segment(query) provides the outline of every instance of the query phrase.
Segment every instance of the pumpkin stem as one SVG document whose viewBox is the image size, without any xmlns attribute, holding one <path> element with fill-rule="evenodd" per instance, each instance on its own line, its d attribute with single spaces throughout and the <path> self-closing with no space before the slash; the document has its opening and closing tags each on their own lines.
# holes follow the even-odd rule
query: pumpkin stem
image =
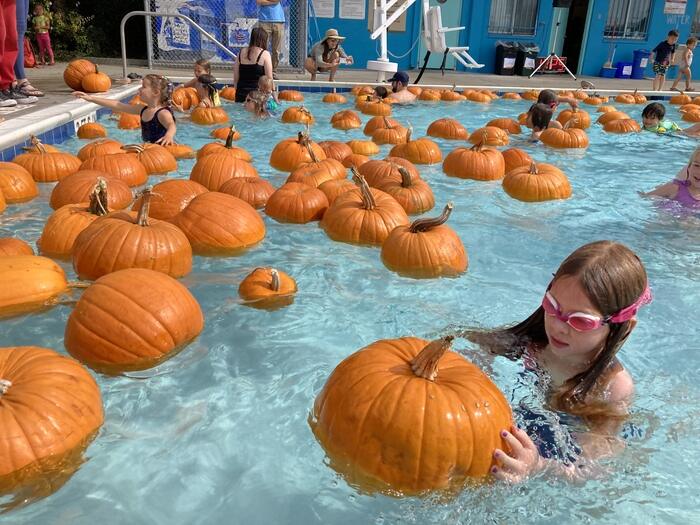
<svg viewBox="0 0 700 525">
<path fill-rule="evenodd" d="M 359 186 L 364 209 L 369 210 L 373 210 L 376 206 L 376 202 L 368 184 L 365 179 L 357 170 L 354 166 L 350 168 L 353 174 L 353 179 Z"/>
<path fill-rule="evenodd" d="M 454 338 L 453 336 L 447 336 L 431 342 L 423 348 L 415 358 L 411 362 L 411 368 L 415 375 L 430 381 L 434 381 L 437 379 L 438 365 L 440 360 L 446 351 L 450 349 L 451 343 Z"/>
<path fill-rule="evenodd" d="M 538 174 L 538 171 L 536 163 L 533 160 L 530 164 L 529 171 L 529 173 L 534 175 Z"/>
<path fill-rule="evenodd" d="M 408 171 L 404 166 L 396 165 L 396 167 L 400 174 L 402 179 L 401 186 L 404 188 L 408 188 L 412 186 L 412 180 L 411 175 Z"/>
<path fill-rule="evenodd" d="M 387 116 L 382 116 L 383 121 L 385 129 L 391 129 L 392 127 L 387 118 L 385 117 Z"/>
<path fill-rule="evenodd" d="M 9 389 L 12 385 L 12 382 L 8 380 L 4 379 L 0 379 L 0 396 L 1 396 L 7 393 Z"/>
<path fill-rule="evenodd" d="M 143 145 L 135 144 L 131 144 L 129 145 L 125 145 L 120 148 L 126 152 L 139 154 L 144 153 L 145 149 Z"/>
<path fill-rule="evenodd" d="M 35 148 L 41 153 L 46 153 L 46 149 L 42 142 L 36 136 L 32 134 L 30 137 L 30 147 L 23 147 L 22 149 L 26 151 L 30 151 Z"/>
<path fill-rule="evenodd" d="M 153 195 L 151 186 L 147 186 L 140 194 L 141 200 L 137 215 L 136 222 L 137 225 L 145 227 L 149 225 L 148 221 L 149 217 L 148 215 L 150 207 L 150 201 Z"/>
<path fill-rule="evenodd" d="M 311 145 L 310 141 L 306 141 L 304 145 L 306 148 L 313 163 L 317 163 L 319 162 L 315 154 Z"/>
<path fill-rule="evenodd" d="M 442 212 L 441 215 L 435 218 L 424 218 L 415 220 L 409 227 L 409 231 L 412 233 L 416 233 L 428 231 L 445 223 L 448 219 L 454 207 L 453 202 L 448 202 Z"/>
<path fill-rule="evenodd" d="M 233 141 L 236 131 L 236 129 L 235 124 L 231 126 L 227 135 L 227 138 L 225 142 L 225 146 L 227 149 L 231 149 L 233 145 Z"/>
<path fill-rule="evenodd" d="M 408 122 L 408 128 L 406 136 L 406 143 L 410 143 L 411 142 L 411 138 L 413 131 L 412 123 Z"/>
<path fill-rule="evenodd" d="M 271 290 L 276 292 L 279 291 L 280 285 L 279 273 L 278 272 L 275 268 L 271 268 L 270 273 L 271 271 Z"/>
<path fill-rule="evenodd" d="M 97 181 L 89 198 L 89 203 L 88 210 L 92 215 L 102 216 L 108 214 L 108 207 L 107 184 L 106 180 L 102 177 L 98 177 Z"/>
</svg>

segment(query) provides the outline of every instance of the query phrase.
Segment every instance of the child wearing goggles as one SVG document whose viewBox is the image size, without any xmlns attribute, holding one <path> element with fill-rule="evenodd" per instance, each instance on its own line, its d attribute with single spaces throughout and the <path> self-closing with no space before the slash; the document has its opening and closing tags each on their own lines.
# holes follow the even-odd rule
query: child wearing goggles
<svg viewBox="0 0 700 525">
<path fill-rule="evenodd" d="M 582 418 L 589 428 L 589 433 L 577 436 L 577 453 L 587 460 L 610 453 L 617 433 L 627 413 L 634 390 L 633 381 L 616 356 L 637 322 L 636 315 L 640 307 L 652 301 L 644 266 L 636 254 L 623 245 L 610 241 L 598 241 L 580 247 L 564 260 L 545 292 L 540 307 L 524 321 L 512 327 L 475 337 L 476 342 L 485 343 L 492 352 L 522 359 L 533 369 L 543 372 L 550 379 L 547 392 L 548 405 L 554 410 Z M 519 482 L 546 469 L 570 479 L 582 478 L 585 474 L 577 466 L 542 456 L 542 450 L 525 431 L 515 427 L 500 431 L 507 447 L 495 450 L 492 475 L 501 480 Z M 534 438 L 542 445 L 539 435 Z M 546 431 L 540 426 L 537 432 Z"/>
</svg>

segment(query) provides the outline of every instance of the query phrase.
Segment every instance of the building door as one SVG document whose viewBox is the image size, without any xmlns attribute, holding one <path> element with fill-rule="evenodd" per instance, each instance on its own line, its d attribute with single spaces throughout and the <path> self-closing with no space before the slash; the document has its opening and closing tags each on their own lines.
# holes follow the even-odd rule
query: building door
<svg viewBox="0 0 700 525">
<path fill-rule="evenodd" d="M 443 27 L 459 27 L 461 19 L 462 0 L 456 0 L 443 1 L 435 0 L 429 0 L 430 7 L 437 6 L 441 7 L 441 15 Z M 455 47 L 459 46 L 459 35 L 467 30 L 444 33 L 447 47 Z M 427 67 L 431 69 L 439 69 L 443 59 L 443 54 L 432 53 L 429 60 Z M 419 48 L 418 65 L 421 68 L 426 51 L 421 34 L 421 39 Z M 455 60 L 450 53 L 447 58 L 445 65 L 446 69 L 455 69 Z M 424 26 L 422 6 L 422 2 L 417 2 L 419 5 L 421 20 L 421 32 Z"/>
<path fill-rule="evenodd" d="M 562 55 L 567 57 L 567 66 L 572 72 L 577 73 L 581 61 L 587 28 L 589 7 L 590 0 L 572 0 L 571 6 L 568 10 L 565 35 L 563 42 Z M 602 66 L 603 60 L 600 61 Z"/>
</svg>

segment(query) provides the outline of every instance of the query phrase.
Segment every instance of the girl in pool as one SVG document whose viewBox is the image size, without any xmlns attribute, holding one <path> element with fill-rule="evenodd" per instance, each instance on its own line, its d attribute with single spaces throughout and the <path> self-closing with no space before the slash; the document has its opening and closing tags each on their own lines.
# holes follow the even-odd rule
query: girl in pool
<svg viewBox="0 0 700 525">
<path fill-rule="evenodd" d="M 556 121 L 552 121 L 553 111 L 549 106 L 541 103 L 536 103 L 531 106 L 528 112 L 526 125 L 533 130 L 528 140 L 530 142 L 538 142 L 541 132 L 550 127 L 561 127 L 560 123 Z"/>
<path fill-rule="evenodd" d="M 611 454 L 616 441 L 615 436 L 628 413 L 634 390 L 632 377 L 617 358 L 617 354 L 637 323 L 636 314 L 640 307 L 652 301 L 646 271 L 638 256 L 624 245 L 611 241 L 598 241 L 580 247 L 564 260 L 546 289 L 540 307 L 524 321 L 514 326 L 487 333 L 468 332 L 467 337 L 487 348 L 492 353 L 523 360 L 525 369 L 534 373 L 545 383 L 548 401 L 551 408 L 567 415 L 582 418 L 590 430 L 585 435 L 577 434 L 575 447 L 582 460 Z M 547 470 L 571 479 L 584 478 L 583 463 L 564 462 L 548 457 L 545 434 L 555 432 L 538 422 L 533 422 L 535 442 L 525 430 L 515 427 L 501 430 L 501 434 L 507 445 L 506 450 L 495 449 L 492 475 L 500 480 L 520 482 L 535 474 Z"/>
<path fill-rule="evenodd" d="M 185 87 L 194 87 L 197 91 L 200 100 L 207 98 L 207 93 L 203 86 L 198 81 L 199 77 L 203 75 L 211 75 L 211 66 L 208 60 L 200 59 L 194 63 L 194 77 L 183 85 Z"/>
<path fill-rule="evenodd" d="M 115 111 L 120 112 L 140 115 L 142 135 L 142 141 L 167 145 L 173 144 L 176 132 L 176 124 L 174 115 L 170 106 L 173 87 L 167 78 L 159 75 L 149 74 L 142 79 L 142 85 L 138 93 L 142 102 L 138 104 L 127 104 L 114 100 L 92 96 L 82 92 L 76 91 L 72 95 L 85 100 L 109 108 Z"/>
<path fill-rule="evenodd" d="M 245 109 L 254 113 L 261 118 L 265 118 L 274 114 L 279 107 L 279 101 L 274 90 L 274 82 L 271 77 L 264 75 L 258 80 L 258 89 L 249 93 L 245 102 Z"/>
<path fill-rule="evenodd" d="M 200 96 L 200 100 L 199 107 L 217 107 L 221 106 L 219 94 L 215 86 L 217 79 L 209 74 L 202 74 L 197 79 L 197 89 L 199 94 L 200 90 L 205 96 Z"/>
<path fill-rule="evenodd" d="M 549 89 L 543 89 L 539 94 L 538 98 L 537 103 L 545 104 L 553 111 L 555 111 L 561 103 L 568 103 L 573 109 L 578 108 L 578 102 L 575 98 L 569 97 L 562 97 L 557 95 L 553 90 Z"/>
<path fill-rule="evenodd" d="M 696 148 L 691 155 L 688 165 L 680 171 L 676 178 L 670 182 L 662 185 L 647 193 L 641 193 L 642 196 L 656 196 L 672 200 L 678 202 L 681 206 L 694 208 L 700 206 L 700 148 Z"/>
</svg>

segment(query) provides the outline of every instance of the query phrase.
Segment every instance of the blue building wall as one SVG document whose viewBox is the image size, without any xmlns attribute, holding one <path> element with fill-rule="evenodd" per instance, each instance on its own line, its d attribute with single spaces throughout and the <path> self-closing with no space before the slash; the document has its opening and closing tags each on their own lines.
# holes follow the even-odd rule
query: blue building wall
<svg viewBox="0 0 700 525">
<path fill-rule="evenodd" d="M 617 44 L 614 62 L 631 62 L 636 49 L 652 49 L 665 38 L 670 29 L 677 29 L 680 33 L 679 43 L 683 43 L 690 35 L 690 28 L 697 4 L 700 0 L 688 0 L 686 15 L 667 15 L 663 14 L 664 0 L 654 0 L 646 40 L 607 39 L 602 36 L 611 0 L 591 0 L 590 19 L 585 47 L 582 51 L 580 71 L 582 75 L 597 76 L 608 57 L 611 42 Z M 448 0 L 462 2 L 461 20 L 442 19 L 446 27 L 466 26 L 460 35 L 460 45 L 469 46 L 471 55 L 479 62 L 485 64 L 485 68 L 468 70 L 477 73 L 494 73 L 496 45 L 499 40 L 522 42 L 535 42 L 541 49 L 541 55 L 546 55 L 552 30 L 553 4 L 551 0 L 539 0 L 536 33 L 530 36 L 489 34 L 488 23 L 491 0 Z M 339 6 L 336 0 L 336 17 L 331 19 L 322 18 L 310 19 L 309 32 L 315 42 L 330 27 L 336 28 L 343 35 L 348 37 L 342 46 L 355 58 L 355 68 L 365 68 L 367 60 L 377 59 L 377 42 L 369 39 L 367 20 L 347 20 L 338 17 Z M 420 32 L 422 13 L 420 0 L 407 11 L 406 32 L 388 32 L 389 51 L 398 56 L 408 52 Z M 398 62 L 400 69 L 409 69 L 421 66 L 423 57 L 418 54 L 421 45 L 417 44 L 413 50 L 404 57 L 399 59 L 390 56 L 391 61 Z M 692 65 L 694 78 L 700 76 L 700 58 Z M 646 76 L 652 76 L 650 64 L 646 71 Z M 466 71 L 464 67 L 458 64 L 458 70 Z"/>
</svg>

